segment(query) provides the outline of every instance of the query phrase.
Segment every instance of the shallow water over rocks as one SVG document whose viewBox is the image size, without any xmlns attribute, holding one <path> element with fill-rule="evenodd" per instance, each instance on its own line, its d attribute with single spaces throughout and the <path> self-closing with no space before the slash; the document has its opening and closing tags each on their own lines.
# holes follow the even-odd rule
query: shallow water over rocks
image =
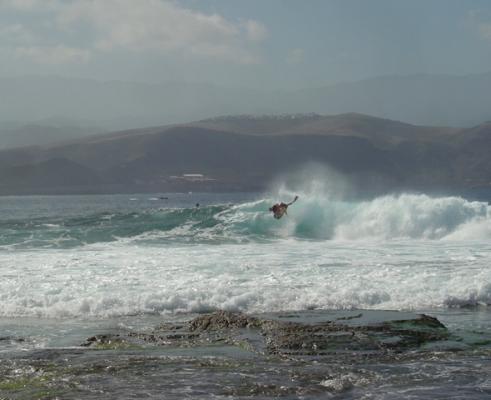
<svg viewBox="0 0 491 400">
<path fill-rule="evenodd" d="M 464 345 L 461 338 L 448 330 L 438 319 L 423 314 L 389 311 L 354 310 L 350 311 L 308 311 L 246 315 L 224 311 L 163 321 L 151 328 L 141 329 L 136 326 L 100 331 L 70 346 L 7 352 L 0 362 L 0 398 L 17 399 L 124 399 L 241 398 L 262 399 L 276 397 L 288 399 L 345 398 L 382 398 L 386 399 L 415 398 L 448 398 L 483 399 L 491 395 L 491 350 L 488 344 Z"/>
</svg>

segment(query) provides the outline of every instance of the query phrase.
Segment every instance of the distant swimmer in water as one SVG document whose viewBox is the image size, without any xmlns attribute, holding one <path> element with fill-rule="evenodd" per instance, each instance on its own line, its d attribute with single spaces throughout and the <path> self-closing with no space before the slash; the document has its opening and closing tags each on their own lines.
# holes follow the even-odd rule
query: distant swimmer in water
<svg viewBox="0 0 491 400">
<path fill-rule="evenodd" d="M 298 196 L 295 196 L 294 200 L 289 203 L 278 203 L 269 208 L 269 211 L 273 212 L 275 220 L 276 219 L 280 219 L 285 214 L 287 214 L 287 208 L 295 202 L 298 198 Z"/>
</svg>

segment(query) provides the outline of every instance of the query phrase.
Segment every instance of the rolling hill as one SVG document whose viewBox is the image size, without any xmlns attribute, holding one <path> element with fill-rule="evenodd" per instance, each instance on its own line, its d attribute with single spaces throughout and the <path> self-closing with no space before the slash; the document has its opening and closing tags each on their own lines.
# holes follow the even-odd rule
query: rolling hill
<svg viewBox="0 0 491 400">
<path fill-rule="evenodd" d="M 358 114 L 352 113 L 330 116 L 317 115 L 235 116 L 209 119 L 186 124 L 129 130 L 88 137 L 49 147 L 27 147 L 0 151 L 0 194 L 37 193 L 79 193 L 165 191 L 206 191 L 263 190 L 277 176 L 312 162 L 328 165 L 349 177 L 362 192 L 409 189 L 456 190 L 479 186 L 487 187 L 491 180 L 491 123 L 486 123 L 467 129 L 420 126 Z"/>
</svg>

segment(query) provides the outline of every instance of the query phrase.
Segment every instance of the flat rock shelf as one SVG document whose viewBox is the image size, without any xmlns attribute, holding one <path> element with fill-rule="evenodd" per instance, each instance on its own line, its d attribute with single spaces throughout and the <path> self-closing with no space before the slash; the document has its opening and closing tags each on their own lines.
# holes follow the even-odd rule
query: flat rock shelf
<svg viewBox="0 0 491 400">
<path fill-rule="evenodd" d="M 113 399 L 160 398 L 171 399 L 194 398 L 306 398 L 373 398 L 403 398 L 410 388 L 419 388 L 431 398 L 431 388 L 448 385 L 445 377 L 438 373 L 444 365 L 463 362 L 470 357 L 489 357 L 489 348 L 463 347 L 460 338 L 451 333 L 433 316 L 403 312 L 364 310 L 336 311 L 316 310 L 259 314 L 246 314 L 223 311 L 165 321 L 150 329 L 120 328 L 89 336 L 82 342 L 72 346 L 53 347 L 3 354 L 0 365 L 0 399 Z M 3 340 L 25 340 L 7 337 Z M 481 391 L 486 390 L 486 384 L 481 384 Z"/>
</svg>

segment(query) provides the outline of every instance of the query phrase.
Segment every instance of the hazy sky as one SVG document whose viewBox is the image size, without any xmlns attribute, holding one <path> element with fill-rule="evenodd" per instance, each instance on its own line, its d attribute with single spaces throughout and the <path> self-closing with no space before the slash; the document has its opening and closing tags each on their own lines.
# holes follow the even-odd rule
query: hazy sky
<svg viewBox="0 0 491 400">
<path fill-rule="evenodd" d="M 289 88 L 310 87 L 389 74 L 441 73 L 461 75 L 491 71 L 491 1 L 484 0 L 241 0 L 0 0 L 0 76 L 32 74 L 49 74 L 110 80 L 114 79 L 151 82 L 211 82 L 221 85 L 266 88 Z"/>
</svg>

